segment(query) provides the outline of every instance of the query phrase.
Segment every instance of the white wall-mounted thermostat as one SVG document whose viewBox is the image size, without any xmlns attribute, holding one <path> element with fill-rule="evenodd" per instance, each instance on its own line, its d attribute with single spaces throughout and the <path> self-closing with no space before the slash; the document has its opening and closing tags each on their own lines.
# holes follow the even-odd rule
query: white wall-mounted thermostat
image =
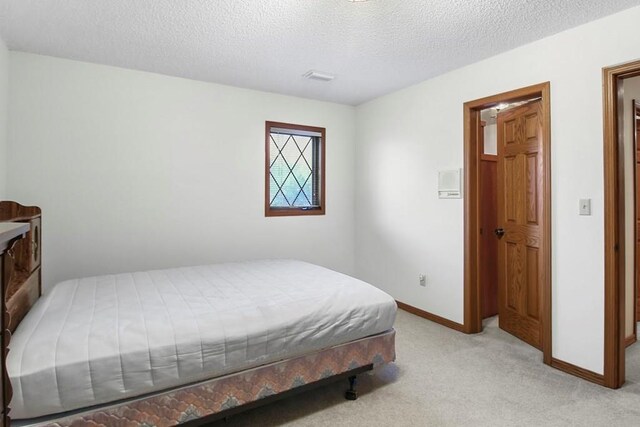
<svg viewBox="0 0 640 427">
<path fill-rule="evenodd" d="M 453 170 L 439 171 L 438 182 L 438 196 L 442 199 L 456 199 L 462 197 L 461 174 L 461 170 L 459 169 Z"/>
</svg>

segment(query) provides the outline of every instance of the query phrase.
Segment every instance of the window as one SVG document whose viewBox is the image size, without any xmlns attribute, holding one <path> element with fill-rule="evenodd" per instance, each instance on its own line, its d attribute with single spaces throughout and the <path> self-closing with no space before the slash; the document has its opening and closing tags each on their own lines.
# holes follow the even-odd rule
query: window
<svg viewBox="0 0 640 427">
<path fill-rule="evenodd" d="M 325 190 L 324 186 L 325 168 L 325 129 L 314 127 L 272 122 L 266 122 L 265 212 L 265 216 L 319 215 L 323 215 L 325 211 Z"/>
</svg>

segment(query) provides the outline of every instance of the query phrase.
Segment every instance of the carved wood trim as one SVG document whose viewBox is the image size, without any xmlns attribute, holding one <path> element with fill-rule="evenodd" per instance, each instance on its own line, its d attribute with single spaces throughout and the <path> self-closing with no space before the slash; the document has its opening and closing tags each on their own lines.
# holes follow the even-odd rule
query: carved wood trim
<svg viewBox="0 0 640 427">
<path fill-rule="evenodd" d="M 12 333 L 39 297 L 41 293 L 41 274 L 40 270 L 41 254 L 41 208 L 33 206 L 24 206 L 12 201 L 0 201 L 0 222 L 22 222 L 30 224 L 30 228 L 26 235 L 13 239 L 8 246 L 4 254 L 0 254 L 1 259 L 0 272 L 2 298 L 0 308 L 0 316 L 2 323 L 0 329 L 2 364 L 1 362 L 2 374 L 2 401 L 3 407 L 2 426 L 10 426 L 10 404 L 13 392 L 6 366 L 6 362 Z"/>
<path fill-rule="evenodd" d="M 23 222 L 41 216 L 41 208 L 34 206 L 24 206 L 12 201 L 0 201 L 0 221 L 17 222 Z"/>
<path fill-rule="evenodd" d="M 7 304 L 7 299 L 3 297 L 0 302 L 0 313 L 2 324 L 0 328 L 0 340 L 1 344 L 0 353 L 2 357 L 1 367 L 2 371 L 1 385 L 3 410 L 2 413 L 2 426 L 10 426 L 9 409 L 9 405 L 12 397 L 13 391 L 9 378 L 6 366 L 6 362 L 9 351 L 8 347 L 11 339 L 11 333 L 7 328 L 10 322 L 10 316 Z M 0 254 L 1 288 L 2 296 L 6 295 L 8 279 L 14 271 L 13 267 L 15 262 L 14 253 L 15 247 L 19 240 L 23 239 L 23 235 L 14 239 L 8 244 L 7 249 L 4 253 Z"/>
</svg>

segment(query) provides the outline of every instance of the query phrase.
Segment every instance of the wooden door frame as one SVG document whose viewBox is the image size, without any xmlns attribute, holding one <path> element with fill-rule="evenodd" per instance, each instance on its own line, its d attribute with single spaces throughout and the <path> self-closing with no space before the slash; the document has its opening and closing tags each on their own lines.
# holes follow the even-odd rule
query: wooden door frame
<svg viewBox="0 0 640 427">
<path fill-rule="evenodd" d="M 640 105 L 636 99 L 633 98 L 631 111 L 633 117 L 631 123 L 632 127 L 633 147 L 633 176 L 632 180 L 633 190 L 633 215 L 634 219 L 633 224 L 633 244 L 634 248 L 633 265 L 633 333 L 631 337 L 625 337 L 625 346 L 627 347 L 633 344 L 637 341 L 638 301 L 638 295 L 637 290 L 639 282 L 638 259 L 637 261 L 638 253 L 637 249 L 638 245 L 638 221 L 640 213 L 637 208 L 637 197 L 638 187 L 637 183 L 638 175 L 637 171 L 638 159 L 638 148 L 637 127 L 637 121 L 636 116 L 638 111 L 640 111 Z M 625 333 L 626 331 L 626 322 L 625 324 Z"/>
<path fill-rule="evenodd" d="M 502 102 L 514 102 L 537 98 L 542 98 L 544 128 L 543 155 L 544 170 L 543 197 L 543 240 L 542 244 L 545 260 L 543 264 L 545 268 L 542 293 L 541 318 L 543 337 L 542 342 L 543 362 L 550 365 L 552 361 L 551 340 L 551 187 L 551 145 L 550 82 L 538 84 L 464 103 L 464 237 L 464 325 L 463 330 L 467 333 L 477 333 L 482 331 L 482 319 L 479 276 L 479 165 L 478 134 L 481 110 L 494 107 Z"/>
<path fill-rule="evenodd" d="M 626 348 L 625 313 L 625 256 L 624 209 L 625 205 L 624 194 L 624 177 L 622 139 L 620 134 L 623 130 L 619 124 L 620 97 L 619 99 L 620 79 L 640 76 L 640 60 L 603 69 L 603 109 L 604 131 L 603 139 L 604 151 L 604 238 L 605 242 L 604 253 L 604 309 L 604 385 L 611 388 L 620 388 L 625 380 L 625 352 Z"/>
<path fill-rule="evenodd" d="M 638 154 L 640 147 L 640 141 L 638 127 L 639 118 L 637 118 L 640 113 L 640 99 L 634 99 L 633 102 L 633 122 L 632 120 L 634 143 L 634 177 L 633 182 L 634 186 L 634 210 L 635 214 L 634 231 L 634 241 L 637 249 L 638 244 L 637 243 L 639 238 L 637 225 L 640 220 L 640 212 L 637 208 L 638 205 L 637 200 L 637 193 L 640 188 L 638 185 L 638 175 L 637 170 L 638 158 Z M 638 253 L 634 253 L 634 258 L 634 334 L 637 342 L 637 323 L 640 319 L 640 266 L 638 262 Z"/>
</svg>

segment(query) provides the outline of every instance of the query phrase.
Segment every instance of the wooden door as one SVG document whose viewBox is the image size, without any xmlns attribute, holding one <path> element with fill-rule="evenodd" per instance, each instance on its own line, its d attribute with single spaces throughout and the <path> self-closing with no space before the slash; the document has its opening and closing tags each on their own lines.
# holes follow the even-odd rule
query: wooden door
<svg viewBox="0 0 640 427">
<path fill-rule="evenodd" d="M 544 275 L 543 233 L 544 174 L 543 153 L 544 124 L 542 102 L 538 100 L 499 113 L 497 118 L 498 128 L 498 221 L 500 228 L 495 231 L 499 240 L 498 249 L 499 324 L 501 328 L 537 348 L 542 348 L 541 300 Z"/>
<path fill-rule="evenodd" d="M 480 164 L 479 200 L 480 216 L 480 236 L 479 269 L 481 296 L 481 303 L 482 319 L 498 315 L 498 242 L 493 231 L 498 227 L 497 218 L 497 155 L 485 154 L 484 140 L 485 122 L 481 122 L 480 132 L 478 141 Z"/>
</svg>

